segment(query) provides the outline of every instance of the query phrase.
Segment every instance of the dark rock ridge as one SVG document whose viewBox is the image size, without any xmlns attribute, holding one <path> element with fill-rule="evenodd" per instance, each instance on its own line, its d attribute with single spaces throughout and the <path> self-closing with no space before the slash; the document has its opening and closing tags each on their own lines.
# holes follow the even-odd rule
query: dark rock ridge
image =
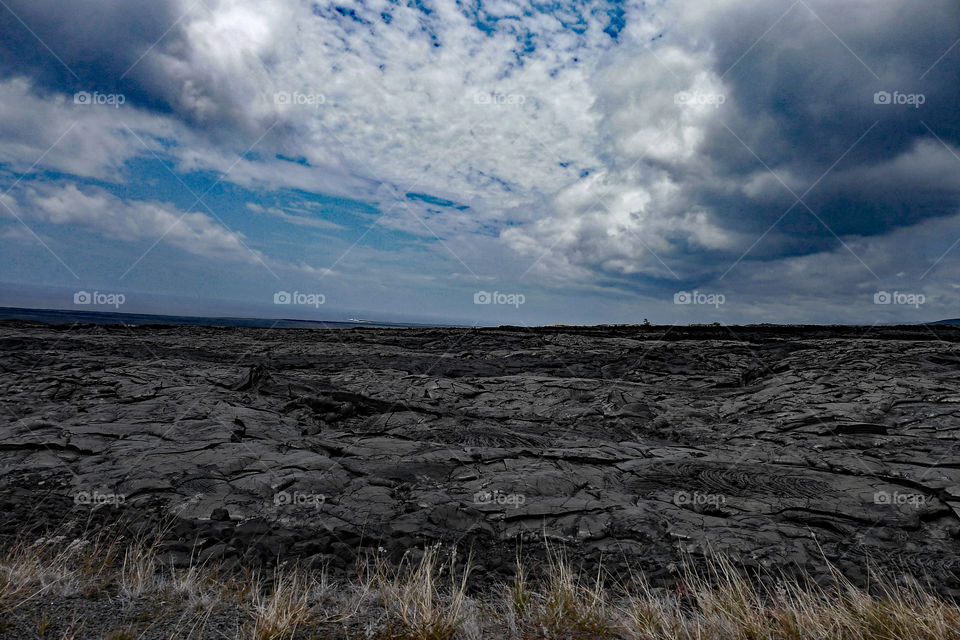
<svg viewBox="0 0 960 640">
<path fill-rule="evenodd" d="M 172 522 L 166 550 L 171 561 L 249 556 L 268 561 L 295 556 L 339 568 L 350 568 L 359 549 L 398 556 L 438 540 L 473 550 L 480 576 L 499 577 L 511 569 L 518 549 L 536 558 L 547 544 L 562 544 L 574 560 L 666 580 L 684 556 L 722 551 L 744 566 L 789 571 L 799 567 L 824 576 L 827 559 L 860 581 L 868 563 L 931 577 L 943 592 L 959 594 L 960 544 L 960 329 L 951 327 L 575 327 L 311 331 L 294 329 L 49 325 L 8 322 L 0 324 L 0 533 L 12 534 L 34 524 L 119 513 L 139 523 Z"/>
</svg>

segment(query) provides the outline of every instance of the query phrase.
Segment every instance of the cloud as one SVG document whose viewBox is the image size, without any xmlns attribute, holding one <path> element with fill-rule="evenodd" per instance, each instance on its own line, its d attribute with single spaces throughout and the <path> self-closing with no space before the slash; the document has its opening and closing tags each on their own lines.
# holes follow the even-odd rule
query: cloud
<svg viewBox="0 0 960 640">
<path fill-rule="evenodd" d="M 0 161 L 19 172 L 46 153 L 39 166 L 77 176 L 121 181 L 132 158 L 151 155 L 122 126 L 127 122 L 153 150 L 173 159 L 178 173 L 217 172 L 221 180 L 253 190 L 300 190 L 362 200 L 379 208 L 378 228 L 414 235 L 443 255 L 453 253 L 481 277 L 513 272 L 548 282 L 610 283 L 629 291 L 716 280 L 749 286 L 739 272 L 761 266 L 773 273 L 789 274 L 805 257 L 834 256 L 868 281 L 919 266 L 881 259 L 868 249 L 905 229 L 945 226 L 960 206 L 959 48 L 938 62 L 960 33 L 960 16 L 951 0 L 931 0 L 918 9 L 907 3 L 724 0 L 711 3 L 641 2 L 544 5 L 525 1 L 491 3 L 283 2 L 166 0 L 149 3 L 9 0 L 10 7 L 63 62 L 62 66 L 8 11 L 2 14 L 0 55 Z M 122 109 L 80 108 L 70 102 L 76 90 L 118 91 L 129 99 Z M 320 229 L 321 219 L 269 208 L 250 215 L 270 215 L 280 222 Z M 922 106 L 876 103 L 876 92 L 924 95 Z M 226 251 L 231 237 L 187 226 L 184 247 L 208 235 Z M 130 207 L 139 221 L 163 217 L 141 203 L 110 204 Z M 93 197 L 78 189 L 69 196 Z"/>
<path fill-rule="evenodd" d="M 866 237 L 885 234 L 931 217 L 953 215 L 960 203 L 956 150 L 960 132 L 953 107 L 960 99 L 960 78 L 956 66 L 933 69 L 926 85 L 918 79 L 953 42 L 959 19 L 946 3 L 932 3 L 919 15 L 905 14 L 901 3 L 870 13 L 869 28 L 852 17 L 862 15 L 867 6 L 769 3 L 757 11 L 755 3 L 729 2 L 664 16 L 667 32 L 679 34 L 669 43 L 621 48 L 595 76 L 595 105 L 604 113 L 597 138 L 607 150 L 602 178 L 564 189 L 554 198 L 544 217 L 532 224 L 504 231 L 504 239 L 526 254 L 548 253 L 560 265 L 547 268 L 583 278 L 614 271 L 662 278 L 669 271 L 683 280 L 712 279 L 723 273 L 747 250 L 750 258 L 738 268 L 751 268 L 753 259 L 767 261 L 832 250 L 838 246 L 836 235 Z M 877 90 L 927 92 L 924 109 L 874 103 Z M 857 56 L 885 71 L 878 80 Z M 801 194 L 804 200 L 779 222 Z M 844 249 L 841 253 L 862 269 L 857 259 Z"/>
<path fill-rule="evenodd" d="M 156 141 L 160 138 L 187 133 L 173 121 L 154 116 L 127 105 L 119 107 L 75 103 L 72 95 L 37 92 L 29 79 L 17 77 L 0 82 L 0 160 L 4 168 L 19 174 L 36 167 L 81 177 L 118 181 L 123 179 L 127 162 L 139 155 L 149 153 L 148 149 L 163 151 Z M 140 139 L 130 133 L 130 129 L 137 131 Z"/>
<path fill-rule="evenodd" d="M 131 93 L 136 87 L 135 82 L 125 79 L 135 69 L 134 64 L 159 42 L 170 49 L 185 46 L 176 23 L 189 3 L 170 0 L 98 0 L 91 2 L 80 0 L 6 0 L 0 15 L 0 33 L 4 34 L 3 44 L 0 48 L 0 70 L 6 74 L 25 75 L 35 78 L 40 85 L 70 93 L 83 89 L 105 91 L 117 89 Z M 140 98 L 148 98 L 149 94 L 142 92 Z M 89 86 L 90 81 L 96 81 L 96 86 Z"/>
<path fill-rule="evenodd" d="M 762 269 L 736 269 L 716 285 L 719 289 L 738 293 L 730 296 L 731 311 L 741 320 L 780 322 L 846 322 L 866 324 L 896 322 L 918 322 L 957 316 L 957 291 L 960 280 L 954 275 L 960 271 L 960 253 L 955 245 L 960 238 L 960 211 L 950 216 L 927 220 L 912 226 L 897 229 L 888 234 L 863 238 L 845 237 L 849 247 L 837 246 L 826 251 L 768 261 Z M 879 291 L 924 294 L 925 302 L 919 309 L 908 305 L 875 305 L 872 297 Z M 871 277 L 864 265 L 852 255 L 851 250 L 882 277 L 878 279 Z"/>
<path fill-rule="evenodd" d="M 273 216 L 293 225 L 312 228 L 325 231 L 336 230 L 341 230 L 345 227 L 321 218 L 303 216 L 291 214 L 276 207 L 271 207 L 267 208 L 255 203 L 247 203 L 246 208 L 255 213 Z"/>
<path fill-rule="evenodd" d="M 124 242 L 147 241 L 164 241 L 189 253 L 213 259 L 255 263 L 264 260 L 261 253 L 248 247 L 242 234 L 228 230 L 203 213 L 184 213 L 167 203 L 123 200 L 97 187 L 81 188 L 74 183 L 30 187 L 18 207 L 24 219 L 36 219 L 47 223 L 85 229 L 96 234 Z"/>
</svg>

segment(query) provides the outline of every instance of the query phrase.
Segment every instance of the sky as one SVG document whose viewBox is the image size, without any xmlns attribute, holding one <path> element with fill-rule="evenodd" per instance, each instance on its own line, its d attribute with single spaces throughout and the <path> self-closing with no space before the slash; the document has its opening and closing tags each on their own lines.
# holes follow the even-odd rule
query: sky
<svg viewBox="0 0 960 640">
<path fill-rule="evenodd" d="M 349 318 L 487 325 L 615 323 L 888 323 L 960 318 L 960 7 L 955 0 L 775 0 L 547 1 L 0 0 L 0 306 L 339 320 Z"/>
</svg>

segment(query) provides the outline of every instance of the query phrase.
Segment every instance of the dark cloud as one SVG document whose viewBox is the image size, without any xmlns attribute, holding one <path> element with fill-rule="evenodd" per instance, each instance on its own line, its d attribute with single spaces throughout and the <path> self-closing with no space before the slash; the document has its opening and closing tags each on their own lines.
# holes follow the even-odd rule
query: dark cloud
<svg viewBox="0 0 960 640">
<path fill-rule="evenodd" d="M 185 47 L 178 21 L 182 16 L 178 3 L 170 0 L 7 0 L 0 8 L 0 73 L 3 77 L 29 76 L 38 87 L 69 93 L 86 90 L 122 93 L 130 100 L 161 110 L 169 109 L 165 95 L 157 92 L 151 77 L 151 61 L 147 51 Z"/>
<path fill-rule="evenodd" d="M 246 148 L 263 132 L 263 122 L 250 114 L 250 101 L 263 96 L 253 79 L 219 68 L 208 52 L 198 51 L 196 34 L 189 34 L 189 25 L 214 20 L 223 9 L 215 0 L 7 0 L 7 9 L 0 6 L 0 78 L 28 77 L 37 92 L 60 92 L 70 95 L 80 91 L 122 94 L 129 106 L 175 117 L 220 146 Z M 217 45 L 240 48 L 250 43 L 235 40 Z"/>
<path fill-rule="evenodd" d="M 937 141 L 931 130 L 948 146 L 960 147 L 960 52 L 956 49 L 933 66 L 960 36 L 960 10 L 954 1 L 924 2 L 922 6 L 865 3 L 755 3 L 711 15 L 706 25 L 715 54 L 714 72 L 721 76 L 731 95 L 718 115 L 750 150 L 722 125 L 713 127 L 702 151 L 715 165 L 725 184 L 704 185 L 694 197 L 718 211 L 728 227 L 746 232 L 761 231 L 772 225 L 797 198 L 773 179 L 762 196 L 731 192 L 730 185 L 745 185 L 757 171 L 765 171 L 756 154 L 799 195 L 827 172 L 826 176 L 803 200 L 827 226 L 823 225 L 800 203 L 775 229 L 794 239 L 774 248 L 769 257 L 822 250 L 836 244 L 833 233 L 871 236 L 932 217 L 952 215 L 960 209 L 960 161 Z M 923 105 L 875 104 L 874 95 L 879 92 L 922 95 Z M 764 247 L 758 247 L 755 256 L 763 256 Z"/>
</svg>

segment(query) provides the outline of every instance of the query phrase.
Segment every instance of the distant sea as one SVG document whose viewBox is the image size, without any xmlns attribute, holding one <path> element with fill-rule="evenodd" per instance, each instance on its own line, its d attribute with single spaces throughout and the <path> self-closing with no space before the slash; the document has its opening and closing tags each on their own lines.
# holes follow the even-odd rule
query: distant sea
<svg viewBox="0 0 960 640">
<path fill-rule="evenodd" d="M 204 317 L 103 312 L 80 310 L 64 310 L 32 309 L 0 307 L 0 320 L 19 320 L 61 325 L 81 324 L 172 325 L 271 328 L 296 328 L 335 329 L 365 327 L 388 328 L 427 328 L 453 325 L 442 325 L 384 322 L 359 319 L 345 322 L 341 321 L 311 321 L 305 320 L 227 317 Z"/>
</svg>

